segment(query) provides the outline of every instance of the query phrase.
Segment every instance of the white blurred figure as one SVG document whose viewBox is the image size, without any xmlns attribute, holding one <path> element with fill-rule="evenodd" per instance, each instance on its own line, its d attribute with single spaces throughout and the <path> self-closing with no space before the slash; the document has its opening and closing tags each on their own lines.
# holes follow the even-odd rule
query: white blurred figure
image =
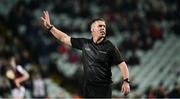
<svg viewBox="0 0 180 99">
<path fill-rule="evenodd" d="M 33 76 L 33 82 L 32 80 L 33 90 L 33 98 L 45 98 L 46 96 L 46 86 L 44 80 L 41 76 L 40 74 L 37 74 Z"/>
</svg>

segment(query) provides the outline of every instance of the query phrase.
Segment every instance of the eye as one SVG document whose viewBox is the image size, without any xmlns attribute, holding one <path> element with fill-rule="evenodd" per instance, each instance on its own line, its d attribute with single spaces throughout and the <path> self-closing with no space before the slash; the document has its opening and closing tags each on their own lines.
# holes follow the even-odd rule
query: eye
<svg viewBox="0 0 180 99">
<path fill-rule="evenodd" d="M 99 25 L 99 27 L 107 27 L 104 25 Z"/>
</svg>

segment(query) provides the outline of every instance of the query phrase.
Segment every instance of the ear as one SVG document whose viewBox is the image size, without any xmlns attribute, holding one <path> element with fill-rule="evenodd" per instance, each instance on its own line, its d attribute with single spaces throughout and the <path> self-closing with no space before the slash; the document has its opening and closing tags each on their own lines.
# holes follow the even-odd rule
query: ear
<svg viewBox="0 0 180 99">
<path fill-rule="evenodd" d="M 93 30 L 95 29 L 91 28 L 91 32 L 93 32 Z"/>
<path fill-rule="evenodd" d="M 94 30 L 94 23 L 92 23 L 90 27 L 91 28 L 91 32 L 95 31 Z"/>
<path fill-rule="evenodd" d="M 95 31 L 94 30 L 93 26 L 91 26 L 91 32 Z"/>
</svg>

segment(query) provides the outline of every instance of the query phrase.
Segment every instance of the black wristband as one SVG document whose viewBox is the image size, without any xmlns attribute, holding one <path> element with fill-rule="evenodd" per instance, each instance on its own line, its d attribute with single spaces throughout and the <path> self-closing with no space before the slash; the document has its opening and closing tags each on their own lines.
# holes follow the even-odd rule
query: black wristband
<svg viewBox="0 0 180 99">
<path fill-rule="evenodd" d="M 52 24 L 48 29 L 49 32 L 54 26 Z"/>
<path fill-rule="evenodd" d="M 130 83 L 129 79 L 127 78 L 122 81 L 125 82 Z"/>
</svg>

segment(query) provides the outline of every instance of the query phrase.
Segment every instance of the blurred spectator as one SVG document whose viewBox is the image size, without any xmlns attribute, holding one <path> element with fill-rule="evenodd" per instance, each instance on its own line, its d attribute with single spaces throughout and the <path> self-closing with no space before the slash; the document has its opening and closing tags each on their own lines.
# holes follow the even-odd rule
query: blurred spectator
<svg viewBox="0 0 180 99">
<path fill-rule="evenodd" d="M 145 94 L 146 92 L 146 98 L 151 99 L 155 99 L 156 97 L 156 89 L 152 86 L 148 86 L 150 87 L 146 90 Z"/>
<path fill-rule="evenodd" d="M 180 98 L 180 87 L 176 81 L 174 84 L 174 88 L 169 92 L 168 97 L 171 98 Z"/>
<path fill-rule="evenodd" d="M 159 84 L 159 88 L 157 89 L 156 96 L 158 98 L 167 98 L 167 92 L 162 82 Z"/>
<path fill-rule="evenodd" d="M 79 61 L 79 57 L 78 57 L 77 53 L 73 53 L 73 52 L 69 54 L 69 60 L 71 63 L 75 63 Z"/>
<path fill-rule="evenodd" d="M 43 78 L 39 75 L 41 74 L 36 74 L 33 76 L 32 83 L 32 88 L 33 86 L 32 90 L 32 94 L 33 98 L 38 98 L 36 99 L 41 98 L 46 98 L 47 96 L 47 92 L 46 85 Z"/>
<path fill-rule="evenodd" d="M 150 36 L 151 36 L 153 40 L 162 39 L 163 39 L 163 31 L 159 24 L 155 22 L 152 22 L 151 26 L 150 24 Z"/>
<path fill-rule="evenodd" d="M 60 54 L 64 54 L 68 52 L 69 49 L 63 44 L 62 44 L 58 46 L 58 51 Z"/>
<path fill-rule="evenodd" d="M 0 96 L 2 96 L 2 98 L 6 98 L 10 96 L 10 87 L 7 79 L 6 79 L 2 77 L 1 76 L 0 83 Z"/>
</svg>

